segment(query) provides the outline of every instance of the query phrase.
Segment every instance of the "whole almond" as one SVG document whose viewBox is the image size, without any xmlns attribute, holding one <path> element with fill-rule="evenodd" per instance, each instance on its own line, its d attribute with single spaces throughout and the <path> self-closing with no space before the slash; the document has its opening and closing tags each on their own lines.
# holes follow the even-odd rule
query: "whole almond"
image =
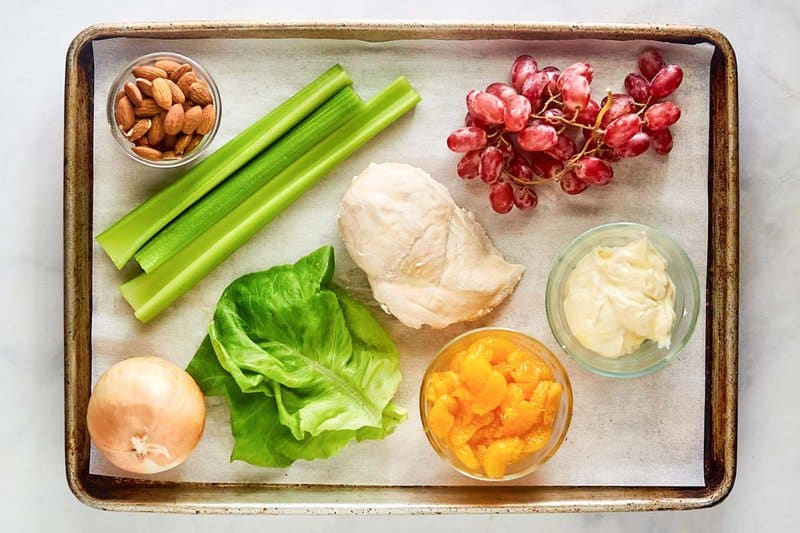
<svg viewBox="0 0 800 533">
<path fill-rule="evenodd" d="M 181 132 L 185 134 L 193 134 L 202 120 L 203 111 L 201 106 L 194 106 L 184 112 L 184 120 Z"/>
<path fill-rule="evenodd" d="M 202 82 L 195 82 L 190 85 L 188 93 L 189 98 L 196 103 L 203 106 L 210 104 L 213 102 L 210 91 L 208 89 Z"/>
<path fill-rule="evenodd" d="M 165 71 L 169 75 L 177 69 L 181 67 L 181 63 L 178 62 L 171 59 L 162 59 L 155 61 L 154 66 L 159 68 Z"/>
<path fill-rule="evenodd" d="M 184 63 L 170 73 L 170 78 L 173 82 L 177 82 L 181 77 L 187 73 L 192 71 L 191 65 Z"/>
<path fill-rule="evenodd" d="M 213 128 L 216 118 L 216 113 L 215 108 L 213 104 L 209 104 L 202 108 L 202 118 L 200 122 L 195 131 L 198 134 L 204 135 L 209 133 Z"/>
<path fill-rule="evenodd" d="M 188 96 L 189 87 L 194 83 L 197 82 L 197 77 L 193 72 L 189 71 L 184 74 L 180 77 L 176 83 L 183 93 Z"/>
<path fill-rule="evenodd" d="M 150 146 L 147 136 L 144 136 L 139 138 L 134 141 L 135 146 Z"/>
<path fill-rule="evenodd" d="M 127 82 L 124 87 L 124 91 L 128 98 L 134 106 L 140 105 L 142 103 L 143 99 L 142 93 L 135 83 L 131 82 Z"/>
<path fill-rule="evenodd" d="M 146 79 L 151 81 L 157 78 L 167 78 L 167 73 L 162 69 L 154 66 L 148 65 L 139 65 L 132 68 L 133 77 Z"/>
<path fill-rule="evenodd" d="M 153 117 L 151 126 L 148 132 L 147 136 L 149 144 L 156 145 L 162 141 L 165 135 L 164 124 L 164 118 L 165 114 L 163 113 Z"/>
<path fill-rule="evenodd" d="M 133 152 L 146 159 L 151 160 L 161 160 L 163 156 L 162 152 L 154 148 L 147 146 L 133 146 Z"/>
<path fill-rule="evenodd" d="M 124 131 L 126 131 L 133 127 L 135 120 L 134 108 L 127 96 L 124 96 L 117 101 L 115 109 L 115 119 L 120 128 Z"/>
<path fill-rule="evenodd" d="M 181 104 L 174 104 L 167 113 L 164 119 L 164 129 L 166 134 L 174 135 L 180 132 L 183 126 L 184 118 L 184 111 Z"/>
<path fill-rule="evenodd" d="M 166 159 L 172 159 L 176 158 L 176 155 L 174 151 L 172 150 L 168 150 L 163 152 L 163 158 Z"/>
<path fill-rule="evenodd" d="M 134 125 L 126 134 L 130 141 L 135 141 L 140 138 L 144 136 L 148 132 L 150 128 L 152 123 L 150 119 L 142 119 L 137 121 Z"/>
<path fill-rule="evenodd" d="M 172 101 L 175 103 L 184 103 L 186 99 L 184 92 L 178 87 L 176 83 L 170 80 L 167 80 L 167 84 L 171 93 L 172 97 Z"/>
<path fill-rule="evenodd" d="M 170 151 L 174 148 L 176 141 L 176 135 L 167 134 L 162 141 L 161 146 L 166 151 Z"/>
<path fill-rule="evenodd" d="M 169 110 L 172 106 L 172 94 L 166 79 L 161 78 L 157 78 L 152 81 L 153 93 L 153 98 L 161 109 Z"/>
<path fill-rule="evenodd" d="M 175 144 L 174 148 L 174 152 L 181 155 L 185 152 L 186 148 L 191 140 L 193 136 L 190 134 L 183 134 L 178 137 Z"/>
<path fill-rule="evenodd" d="M 189 153 L 191 152 L 199 145 L 203 138 L 203 137 L 204 136 L 195 134 L 192 137 L 185 149 L 185 153 Z"/>
<path fill-rule="evenodd" d="M 150 97 L 153 95 L 152 90 L 152 82 L 149 80 L 141 78 L 137 78 L 135 82 L 137 86 L 143 95 Z"/>
<path fill-rule="evenodd" d="M 126 96 L 125 92 L 126 91 L 122 90 L 118 92 L 115 97 L 115 105 L 117 104 L 122 97 Z"/>
<path fill-rule="evenodd" d="M 161 112 L 161 109 L 155 101 L 151 98 L 144 98 L 141 104 L 134 108 L 134 112 L 137 117 L 151 117 L 157 115 Z"/>
</svg>

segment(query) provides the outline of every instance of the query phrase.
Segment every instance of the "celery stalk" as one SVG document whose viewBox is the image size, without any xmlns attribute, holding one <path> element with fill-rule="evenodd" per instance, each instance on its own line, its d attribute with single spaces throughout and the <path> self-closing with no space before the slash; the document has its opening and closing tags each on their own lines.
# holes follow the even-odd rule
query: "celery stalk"
<svg viewBox="0 0 800 533">
<path fill-rule="evenodd" d="M 279 140 L 231 176 L 174 220 L 140 249 L 135 255 L 136 260 L 145 272 L 152 272 L 166 260 L 219 220 L 295 160 L 332 133 L 356 113 L 363 103 L 351 87 L 345 87 L 308 117 Z"/>
<path fill-rule="evenodd" d="M 140 247 L 193 203 L 279 138 L 342 88 L 352 84 L 352 80 L 340 65 L 337 64 L 265 116 L 221 147 L 174 182 L 141 204 L 95 238 L 118 268 L 122 268 Z"/>
<path fill-rule="evenodd" d="M 401 76 L 367 103 L 361 111 L 331 135 L 285 169 L 227 215 L 151 273 L 144 273 L 124 284 L 120 288 L 122 295 L 132 306 L 138 319 L 147 323 L 191 288 L 325 175 L 364 144 L 416 105 L 420 98 L 405 78 Z"/>
</svg>

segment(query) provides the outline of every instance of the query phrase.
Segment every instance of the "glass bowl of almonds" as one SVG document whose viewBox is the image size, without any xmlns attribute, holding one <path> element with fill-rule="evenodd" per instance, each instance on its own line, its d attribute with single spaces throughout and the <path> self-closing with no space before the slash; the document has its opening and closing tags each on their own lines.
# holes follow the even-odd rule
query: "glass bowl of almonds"
<svg viewBox="0 0 800 533">
<path fill-rule="evenodd" d="M 213 79 L 204 68 L 190 58 L 172 52 L 159 52 L 145 55 L 130 63 L 113 82 L 108 97 L 107 112 L 113 135 L 126 154 L 135 160 L 152 167 L 163 168 L 177 167 L 196 159 L 212 141 L 218 129 L 221 112 L 219 91 Z"/>
</svg>

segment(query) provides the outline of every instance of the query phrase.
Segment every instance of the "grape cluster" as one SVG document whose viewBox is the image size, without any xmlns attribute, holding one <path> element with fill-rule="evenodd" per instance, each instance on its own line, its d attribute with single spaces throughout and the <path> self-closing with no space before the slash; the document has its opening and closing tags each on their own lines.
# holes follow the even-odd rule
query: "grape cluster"
<svg viewBox="0 0 800 533">
<path fill-rule="evenodd" d="M 640 74 L 630 73 L 624 80 L 626 93 L 608 93 L 599 103 L 591 97 L 592 66 L 584 62 L 575 63 L 562 71 L 552 65 L 539 70 L 536 60 L 528 55 L 519 56 L 511 67 L 511 84 L 497 82 L 489 85 L 484 91 L 473 90 L 467 93 L 465 126 L 452 132 L 447 139 L 448 149 L 464 154 L 457 167 L 457 174 L 464 179 L 479 177 L 489 185 L 489 197 L 492 208 L 499 213 L 508 213 L 515 206 L 520 209 L 534 208 L 539 202 L 533 186 L 541 183 L 556 182 L 566 194 L 576 195 L 593 186 L 604 186 L 613 180 L 613 170 L 609 162 L 640 155 L 651 148 L 658 154 L 668 154 L 674 142 L 669 127 L 680 118 L 681 110 L 675 103 L 661 100 L 674 92 L 683 80 L 682 70 L 677 65 L 666 65 L 658 51 L 647 49 L 641 53 L 638 62 Z"/>
</svg>

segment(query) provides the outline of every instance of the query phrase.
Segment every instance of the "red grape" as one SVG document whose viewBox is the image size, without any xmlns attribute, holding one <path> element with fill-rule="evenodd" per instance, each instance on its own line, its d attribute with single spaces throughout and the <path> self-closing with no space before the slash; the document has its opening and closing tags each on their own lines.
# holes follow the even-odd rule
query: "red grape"
<svg viewBox="0 0 800 533">
<path fill-rule="evenodd" d="M 678 121 L 681 115 L 681 110 L 677 105 L 671 102 L 664 102 L 655 104 L 646 110 L 644 114 L 645 123 L 650 130 L 661 130 L 666 128 Z"/>
<path fill-rule="evenodd" d="M 491 84 L 486 88 L 486 92 L 495 96 L 506 102 L 514 96 L 518 94 L 516 90 L 512 87 L 504 83 L 496 82 Z"/>
<path fill-rule="evenodd" d="M 563 170 L 563 164 L 558 160 L 553 157 L 542 152 L 536 152 L 531 154 L 530 159 L 531 168 L 534 174 L 546 179 L 552 179 Z"/>
<path fill-rule="evenodd" d="M 589 187 L 589 184 L 577 178 L 574 171 L 570 171 L 560 178 L 559 183 L 562 190 L 563 191 L 568 194 L 573 195 L 579 194 Z"/>
<path fill-rule="evenodd" d="M 564 79 L 562 86 L 562 98 L 565 110 L 573 111 L 585 108 L 590 100 L 590 90 L 589 83 L 586 78 L 580 75 L 574 74 L 567 76 L 565 80 L 563 73 L 560 79 Z"/>
<path fill-rule="evenodd" d="M 647 130 L 651 140 L 651 146 L 657 154 L 666 155 L 672 150 L 673 144 L 673 138 L 670 129 L 666 128 L 661 130 Z"/>
<path fill-rule="evenodd" d="M 613 152 L 617 157 L 635 157 L 645 152 L 650 147 L 650 137 L 647 133 L 640 131 L 632 136 L 626 143 L 616 148 Z"/>
<path fill-rule="evenodd" d="M 601 120 L 601 125 L 603 128 L 607 127 L 610 122 L 621 116 L 634 112 L 634 101 L 632 97 L 626 94 L 619 93 L 611 94 L 612 102 Z M 600 104 L 602 108 L 605 106 L 609 96 L 605 96 Z"/>
<path fill-rule="evenodd" d="M 457 172 L 458 176 L 464 179 L 473 179 L 478 176 L 479 168 L 479 163 L 481 155 L 481 150 L 475 150 L 466 153 L 459 162 L 457 166 Z"/>
<path fill-rule="evenodd" d="M 650 96 L 650 84 L 647 79 L 640 75 L 633 73 L 627 75 L 624 81 L 625 86 L 628 93 L 636 102 L 646 102 Z"/>
<path fill-rule="evenodd" d="M 534 173 L 530 166 L 522 157 L 514 157 L 509 163 L 507 169 L 508 173 L 519 180 L 527 182 L 534 180 Z"/>
<path fill-rule="evenodd" d="M 560 69 L 553 66 L 549 66 L 542 69 L 541 71 L 545 73 L 548 79 L 548 83 L 546 87 L 546 92 L 550 95 L 556 94 L 558 91 L 558 80 L 561 73 Z"/>
<path fill-rule="evenodd" d="M 660 54 L 654 49 L 650 48 L 643 51 L 641 53 L 638 60 L 638 64 L 640 71 L 645 78 L 651 81 L 655 75 L 665 66 L 665 64 Z"/>
<path fill-rule="evenodd" d="M 496 96 L 482 91 L 477 91 L 467 102 L 469 113 L 483 121 L 493 124 L 499 124 L 503 123 L 505 108 L 504 102 Z"/>
<path fill-rule="evenodd" d="M 517 91 L 522 92 L 522 88 L 525 81 L 530 75 L 537 71 L 537 64 L 534 58 L 528 55 L 521 55 L 516 58 L 512 66 L 511 73 L 512 84 Z"/>
<path fill-rule="evenodd" d="M 543 120 L 548 124 L 555 126 L 559 126 L 561 123 L 561 118 L 564 118 L 564 114 L 562 110 L 557 108 L 546 110 L 543 114 L 545 118 Z"/>
<path fill-rule="evenodd" d="M 491 125 L 473 116 L 467 111 L 465 118 L 465 126 L 469 127 L 474 126 L 483 129 L 488 129 L 492 127 Z"/>
<path fill-rule="evenodd" d="M 583 156 L 577 163 L 575 170 L 575 174 L 579 179 L 592 185 L 596 185 L 600 186 L 608 184 L 613 179 L 613 169 L 603 160 L 593 156 Z"/>
<path fill-rule="evenodd" d="M 479 175 L 482 181 L 490 184 L 497 182 L 501 173 L 504 159 L 502 151 L 496 147 L 490 146 L 484 149 L 480 157 L 479 168 Z"/>
<path fill-rule="evenodd" d="M 617 153 L 616 149 L 608 147 L 603 147 L 595 153 L 597 157 L 607 162 L 614 162 L 619 161 L 622 157 Z"/>
<path fill-rule="evenodd" d="M 467 152 L 480 149 L 486 145 L 487 139 L 486 132 L 480 128 L 472 126 L 456 129 L 447 137 L 447 145 L 450 150 L 456 152 Z"/>
<path fill-rule="evenodd" d="M 496 212 L 501 214 L 508 213 L 513 208 L 514 202 L 514 194 L 512 186 L 507 182 L 496 182 L 491 185 L 489 191 L 489 197 L 491 206 Z"/>
<path fill-rule="evenodd" d="M 532 107 L 536 112 L 539 109 L 544 91 L 547 86 L 548 82 L 547 74 L 541 71 L 537 71 L 529 76 L 524 82 L 521 93 L 530 101 Z"/>
<path fill-rule="evenodd" d="M 540 123 L 535 123 L 519 132 L 518 137 L 519 144 L 524 150 L 534 152 L 548 150 L 556 144 L 557 140 L 557 131 L 551 126 Z"/>
<path fill-rule="evenodd" d="M 538 203 L 538 198 L 535 192 L 529 188 L 524 186 L 516 189 L 514 193 L 513 202 L 516 207 L 522 210 L 527 209 L 535 208 Z"/>
<path fill-rule="evenodd" d="M 659 71 L 651 81 L 651 94 L 654 99 L 660 99 L 669 95 L 675 91 L 681 83 L 683 78 L 682 70 L 677 65 L 668 65 Z"/>
<path fill-rule="evenodd" d="M 499 142 L 496 146 L 503 154 L 504 158 L 509 159 L 515 155 L 516 155 L 516 151 L 514 146 L 508 142 Z"/>
<path fill-rule="evenodd" d="M 544 151 L 549 155 L 559 160 L 566 160 L 573 156 L 577 151 L 577 147 L 574 141 L 568 136 L 564 134 L 560 134 L 555 145 L 549 149 Z"/>
<path fill-rule="evenodd" d="M 588 63 L 582 62 L 578 62 L 566 67 L 559 77 L 557 84 L 557 88 L 563 91 L 563 88 L 568 78 L 574 75 L 584 78 L 587 82 L 587 84 L 592 82 L 593 76 L 593 69 Z"/>
<path fill-rule="evenodd" d="M 636 134 L 641 131 L 641 121 L 637 114 L 630 113 L 622 116 L 612 121 L 607 127 L 603 139 L 604 143 L 609 146 L 615 148 L 623 145 Z"/>
<path fill-rule="evenodd" d="M 531 103 L 527 98 L 521 95 L 516 94 L 509 98 L 506 102 L 504 120 L 506 130 L 516 133 L 520 131 L 526 127 L 530 118 L 531 110 Z"/>
<path fill-rule="evenodd" d="M 575 121 L 586 126 L 593 127 L 599 112 L 600 106 L 594 99 L 590 99 L 585 108 L 580 111 L 576 117 Z"/>
</svg>

